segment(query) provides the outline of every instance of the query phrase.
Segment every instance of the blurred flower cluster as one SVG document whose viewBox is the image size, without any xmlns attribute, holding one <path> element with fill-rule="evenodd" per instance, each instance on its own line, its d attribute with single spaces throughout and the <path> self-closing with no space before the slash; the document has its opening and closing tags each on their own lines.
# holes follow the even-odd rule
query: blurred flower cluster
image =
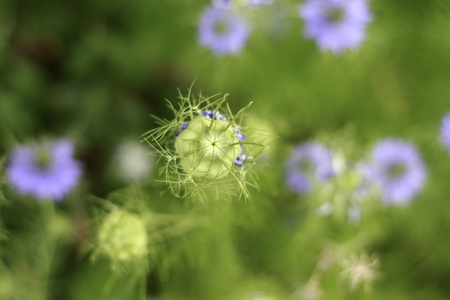
<svg viewBox="0 0 450 300">
<path fill-rule="evenodd" d="M 297 145 L 292 151 L 292 155 L 286 163 L 286 184 L 289 189 L 301 195 L 307 195 L 331 185 L 335 185 L 345 193 L 345 197 L 348 204 L 348 219 L 355 221 L 359 220 L 361 216 L 360 204 L 370 198 L 380 198 L 385 205 L 396 204 L 406 204 L 410 202 L 424 189 L 428 174 L 425 165 L 419 153 L 413 144 L 400 139 L 386 138 L 377 142 L 369 155 L 358 162 L 346 162 L 344 166 L 338 162 L 341 158 L 323 144 L 312 141 Z M 332 203 L 326 201 L 319 209 L 325 214 L 329 214 L 332 209 Z"/>
<path fill-rule="evenodd" d="M 310 0 L 300 6 L 298 15 L 303 19 L 305 27 L 304 34 L 306 38 L 315 40 L 322 51 L 330 50 L 336 54 L 341 54 L 345 49 L 357 49 L 365 39 L 367 25 L 373 18 L 366 0 Z M 274 10 L 281 9 L 271 0 L 247 0 L 243 1 L 231 0 L 213 0 L 211 6 L 205 9 L 198 26 L 198 38 L 201 45 L 209 48 L 218 56 L 226 54 L 236 54 L 244 48 L 251 31 L 251 25 L 245 16 L 248 9 L 258 9 L 264 6 L 274 5 Z"/>
</svg>

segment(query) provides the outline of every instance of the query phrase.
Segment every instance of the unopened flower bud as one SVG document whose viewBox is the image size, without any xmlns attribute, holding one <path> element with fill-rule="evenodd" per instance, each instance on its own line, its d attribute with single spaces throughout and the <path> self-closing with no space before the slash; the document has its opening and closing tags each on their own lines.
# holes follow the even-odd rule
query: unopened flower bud
<svg viewBox="0 0 450 300">
<path fill-rule="evenodd" d="M 227 175 L 241 151 L 239 140 L 229 122 L 224 120 L 215 120 L 208 117 L 197 117 L 189 123 L 188 127 L 180 133 L 176 140 L 175 145 L 176 152 L 181 156 L 181 165 L 185 172 L 189 174 L 193 177 L 205 177 L 210 179 L 221 178 Z"/>
<path fill-rule="evenodd" d="M 105 218 L 99 229 L 98 236 L 98 244 L 99 250 L 111 258 L 112 260 L 124 262 L 145 256 L 147 253 L 147 237 L 145 225 L 142 219 L 137 215 L 119 209 L 112 212 L 108 215 Z"/>
</svg>

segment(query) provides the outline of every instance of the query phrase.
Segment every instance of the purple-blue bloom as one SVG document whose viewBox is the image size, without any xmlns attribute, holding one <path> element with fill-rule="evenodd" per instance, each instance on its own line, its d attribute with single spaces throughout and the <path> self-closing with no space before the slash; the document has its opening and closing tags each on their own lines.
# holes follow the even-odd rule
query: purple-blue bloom
<svg viewBox="0 0 450 300">
<path fill-rule="evenodd" d="M 313 142 L 308 142 L 296 146 L 293 151 L 291 158 L 287 161 L 288 169 L 286 170 L 287 184 L 289 188 L 301 194 L 306 194 L 311 193 L 312 185 L 317 182 L 324 182 L 331 178 L 335 173 L 333 168 L 332 153 L 327 147 L 319 143 Z"/>
<path fill-rule="evenodd" d="M 322 51 L 330 50 L 335 53 L 340 53 L 346 49 L 354 49 L 360 46 L 365 37 L 366 25 L 372 20 L 372 16 L 366 0 L 308 0 L 305 4 L 301 5 L 299 12 L 300 17 L 304 18 L 305 26 L 305 34 L 306 38 L 315 40 Z"/>
<path fill-rule="evenodd" d="M 270 4 L 274 1 L 272 0 L 248 0 L 248 3 L 251 7 L 256 8 L 263 6 L 269 5 Z"/>
<path fill-rule="evenodd" d="M 208 7 L 204 12 L 201 18 L 198 29 L 199 31 L 199 41 L 201 45 L 208 47 L 217 55 L 223 55 L 229 53 L 236 54 L 244 47 L 250 32 L 248 25 L 241 17 L 232 11 L 221 7 Z"/>
<path fill-rule="evenodd" d="M 27 146 L 17 146 L 13 151 L 10 163 L 7 169 L 7 177 L 10 183 L 18 193 L 26 195 L 31 195 L 41 200 L 46 199 L 60 200 L 75 187 L 82 172 L 80 163 L 73 158 L 74 146 L 68 139 L 61 139 L 51 143 L 49 142 Z"/>
<path fill-rule="evenodd" d="M 374 184 L 373 176 L 372 167 L 370 163 L 366 161 L 361 161 L 354 166 L 355 170 L 359 176 L 360 180 L 358 187 L 354 191 L 352 195 L 353 200 L 357 201 L 361 201 L 370 196 L 373 190 Z"/>
<path fill-rule="evenodd" d="M 450 112 L 448 112 L 443 118 L 441 123 L 440 134 L 440 139 L 442 143 L 446 148 L 448 152 L 449 155 L 450 153 Z"/>
<path fill-rule="evenodd" d="M 251 7 L 253 8 L 257 8 L 271 4 L 274 1 L 272 0 L 246 0 L 247 4 Z M 212 0 L 212 2 L 213 6 L 221 8 L 229 8 L 231 5 L 232 0 Z"/>
<path fill-rule="evenodd" d="M 380 189 L 382 196 L 382 201 L 387 204 L 404 204 L 408 203 L 423 189 L 427 175 L 425 166 L 419 154 L 414 145 L 399 139 L 387 138 L 376 143 L 372 152 L 372 165 L 371 170 L 373 179 Z"/>
<path fill-rule="evenodd" d="M 229 8 L 230 4 L 231 4 L 231 0 L 212 0 L 212 2 L 213 6 L 221 8 Z"/>
</svg>

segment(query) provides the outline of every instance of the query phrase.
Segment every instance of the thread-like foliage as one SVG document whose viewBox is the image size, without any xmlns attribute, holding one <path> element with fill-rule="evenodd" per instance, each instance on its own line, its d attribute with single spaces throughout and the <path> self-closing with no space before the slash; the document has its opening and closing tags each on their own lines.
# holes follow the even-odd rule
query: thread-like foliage
<svg viewBox="0 0 450 300">
<path fill-rule="evenodd" d="M 157 181 L 166 183 L 168 187 L 174 195 L 184 198 L 213 199 L 227 199 L 231 196 L 250 198 L 249 186 L 259 190 L 256 175 L 253 171 L 253 167 L 258 163 L 258 156 L 266 146 L 260 141 L 265 139 L 253 137 L 257 131 L 260 136 L 261 132 L 242 127 L 244 113 L 251 103 L 241 109 L 237 114 L 233 114 L 229 106 L 226 102 L 227 94 L 208 97 L 201 95 L 194 99 L 190 89 L 187 96 L 180 94 L 176 105 L 166 99 L 168 105 L 174 116 L 173 121 L 153 116 L 158 126 L 142 135 L 144 141 L 148 143 L 159 158 L 158 162 L 161 166 Z"/>
</svg>

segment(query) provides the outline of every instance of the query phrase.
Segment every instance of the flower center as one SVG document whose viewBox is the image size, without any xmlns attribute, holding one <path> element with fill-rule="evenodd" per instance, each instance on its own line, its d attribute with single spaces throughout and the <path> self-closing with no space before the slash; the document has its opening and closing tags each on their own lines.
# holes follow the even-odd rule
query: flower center
<svg viewBox="0 0 450 300">
<path fill-rule="evenodd" d="M 229 24 L 223 20 L 216 22 L 214 28 L 215 32 L 220 35 L 225 35 L 229 30 Z"/>
<path fill-rule="evenodd" d="M 334 9 L 329 9 L 326 13 L 326 17 L 330 22 L 334 24 L 338 24 L 342 21 L 344 20 L 345 16 L 345 10 L 344 10 L 340 8 L 332 8 Z"/>
<path fill-rule="evenodd" d="M 309 159 L 304 159 L 300 161 L 299 166 L 300 170 L 305 173 L 309 175 L 312 175 L 314 172 L 314 167 L 312 161 Z"/>
<path fill-rule="evenodd" d="M 38 168 L 43 169 L 48 169 L 51 165 L 51 156 L 47 149 L 41 148 L 40 148 L 37 153 L 35 157 L 35 162 Z"/>
<path fill-rule="evenodd" d="M 175 142 L 175 148 L 180 157 L 180 163 L 183 170 L 187 173 L 194 177 L 205 177 L 211 179 L 220 178 L 227 175 L 236 158 L 240 152 L 240 145 L 233 128 L 227 121 L 221 120 L 213 120 L 208 117 L 200 117 L 191 121 L 186 129 L 180 133 Z"/>
<path fill-rule="evenodd" d="M 403 176 L 406 172 L 406 168 L 403 164 L 397 163 L 394 164 L 388 168 L 388 173 L 391 178 L 396 179 L 397 179 Z"/>
</svg>

